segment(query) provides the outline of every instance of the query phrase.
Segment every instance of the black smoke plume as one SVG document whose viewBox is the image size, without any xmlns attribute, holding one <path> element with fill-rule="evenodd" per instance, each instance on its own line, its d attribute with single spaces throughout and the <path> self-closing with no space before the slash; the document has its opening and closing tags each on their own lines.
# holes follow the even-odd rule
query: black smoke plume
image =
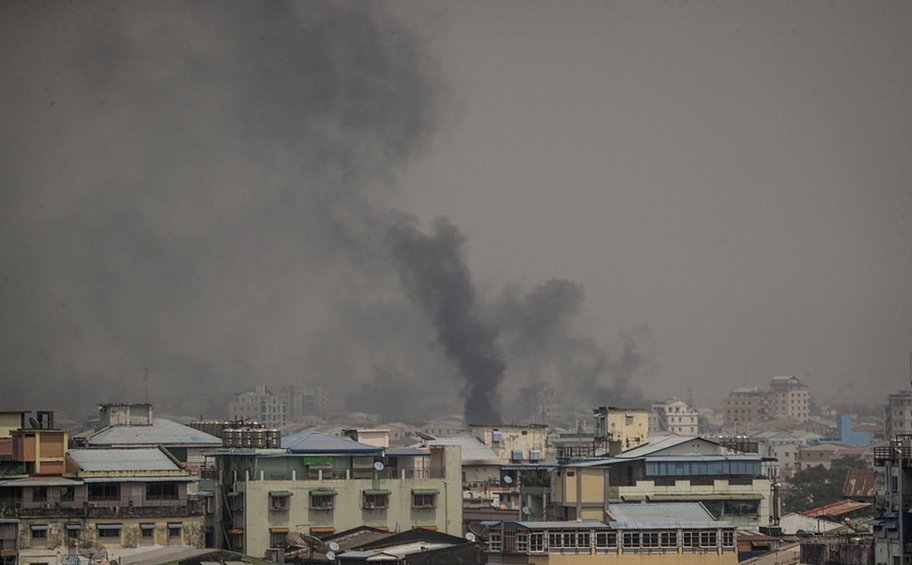
<svg viewBox="0 0 912 565">
<path fill-rule="evenodd" d="M 496 329 L 484 322 L 471 277 L 462 255 L 463 235 L 443 217 L 434 221 L 432 234 L 424 234 L 412 226 L 400 223 L 389 228 L 389 237 L 402 281 L 407 293 L 424 311 L 431 320 L 435 330 L 438 344 L 449 359 L 454 363 L 465 380 L 465 415 L 468 423 L 496 423 L 501 421 L 497 388 L 503 379 L 506 366 L 498 347 Z"/>
</svg>

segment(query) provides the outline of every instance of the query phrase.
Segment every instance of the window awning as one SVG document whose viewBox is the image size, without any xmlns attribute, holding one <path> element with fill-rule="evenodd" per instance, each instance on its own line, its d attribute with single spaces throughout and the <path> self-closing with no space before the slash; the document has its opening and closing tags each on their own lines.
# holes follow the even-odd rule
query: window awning
<svg viewBox="0 0 912 565">
<path fill-rule="evenodd" d="M 418 489 L 412 489 L 412 493 L 418 495 L 435 495 L 439 494 L 439 489 L 428 489 L 430 488 L 422 489 Z"/>
<path fill-rule="evenodd" d="M 177 522 L 169 522 L 168 524 L 168 528 L 171 529 L 179 529 L 183 528 L 183 523 Z"/>
<path fill-rule="evenodd" d="M 239 535 L 244 533 L 244 529 L 242 528 L 232 528 L 234 529 L 229 529 L 227 532 L 228 534 Z"/>
<path fill-rule="evenodd" d="M 75 531 L 79 531 L 83 528 L 81 524 L 66 524 L 65 527 L 66 530 Z"/>
<path fill-rule="evenodd" d="M 153 523 L 141 523 L 140 525 L 140 529 L 145 530 L 152 530 L 156 528 L 156 525 Z"/>
<path fill-rule="evenodd" d="M 335 528 L 329 527 L 311 527 L 310 530 L 311 533 L 333 533 L 336 531 Z"/>
<path fill-rule="evenodd" d="M 100 530 L 118 530 L 122 528 L 122 524 L 96 524 L 96 528 Z"/>
<path fill-rule="evenodd" d="M 278 490 L 274 491 L 269 491 L 269 496 L 274 497 L 289 497 L 293 496 L 293 492 L 286 490 Z"/>
<path fill-rule="evenodd" d="M 214 497 L 215 494 L 214 491 L 204 490 L 203 491 L 199 491 L 195 494 L 200 497 Z"/>
<path fill-rule="evenodd" d="M 389 490 L 381 489 L 367 489 L 362 492 L 366 495 L 389 495 L 390 491 Z"/>
<path fill-rule="evenodd" d="M 30 525 L 30 529 L 33 531 L 46 531 L 50 528 L 49 527 L 48 525 Z"/>
<path fill-rule="evenodd" d="M 275 534 L 286 534 L 289 532 L 289 528 L 270 528 L 270 533 Z"/>
</svg>

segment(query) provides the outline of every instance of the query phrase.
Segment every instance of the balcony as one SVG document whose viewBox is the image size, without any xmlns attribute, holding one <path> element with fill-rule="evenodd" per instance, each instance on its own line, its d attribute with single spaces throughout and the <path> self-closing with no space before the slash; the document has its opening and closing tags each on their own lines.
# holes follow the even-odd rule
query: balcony
<svg viewBox="0 0 912 565">
<path fill-rule="evenodd" d="M 185 504 L 164 506 L 93 506 L 92 502 L 81 506 L 59 506 L 49 505 L 41 507 L 24 508 L 17 506 L 6 506 L 0 507 L 0 515 L 4 518 L 43 518 L 52 519 L 56 518 L 67 519 L 154 518 L 200 516 L 204 514 L 205 502 L 194 500 Z"/>
</svg>

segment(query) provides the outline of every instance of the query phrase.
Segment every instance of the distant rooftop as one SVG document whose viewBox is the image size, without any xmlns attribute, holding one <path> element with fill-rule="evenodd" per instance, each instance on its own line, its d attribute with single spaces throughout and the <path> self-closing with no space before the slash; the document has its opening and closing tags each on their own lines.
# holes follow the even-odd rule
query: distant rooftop
<svg viewBox="0 0 912 565">
<path fill-rule="evenodd" d="M 472 462 L 486 462 L 484 461 L 496 462 L 500 460 L 497 454 L 476 438 L 468 436 L 454 436 L 452 437 L 444 437 L 417 443 L 412 446 L 414 447 L 422 445 L 435 446 L 444 446 L 457 445 L 461 447 L 461 459 L 463 463 Z"/>
<path fill-rule="evenodd" d="M 293 453 L 348 454 L 378 454 L 383 452 L 382 448 L 357 442 L 347 437 L 339 437 L 311 431 L 302 431 L 282 438 L 282 447 L 287 449 Z"/>
</svg>

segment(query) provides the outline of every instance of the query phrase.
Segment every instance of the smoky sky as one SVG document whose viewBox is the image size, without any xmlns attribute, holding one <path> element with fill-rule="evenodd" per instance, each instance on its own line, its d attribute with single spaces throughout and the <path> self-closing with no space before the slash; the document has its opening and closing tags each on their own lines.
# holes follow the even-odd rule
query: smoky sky
<svg viewBox="0 0 912 565">
<path fill-rule="evenodd" d="M 428 153 L 435 135 L 452 121 L 451 87 L 421 36 L 377 4 L 197 2 L 5 3 L 2 7 L 2 115 L 0 242 L 0 340 L 5 405 L 29 408 L 34 403 L 84 414 L 93 402 L 149 400 L 179 410 L 184 399 L 236 392 L 258 384 L 330 387 L 388 418 L 414 419 L 422 413 L 414 398 L 427 398 L 428 411 L 439 410 L 430 391 L 462 393 L 469 422 L 495 422 L 503 419 L 501 388 L 512 362 L 514 384 L 527 382 L 527 367 L 556 355 L 547 379 L 575 383 L 571 396 L 630 398 L 629 378 L 642 365 L 638 355 L 609 356 L 591 340 L 554 331 L 580 313 L 580 298 L 559 299 L 563 291 L 582 292 L 578 286 L 549 285 L 520 302 L 485 301 L 464 258 L 465 235 L 443 216 L 423 231 L 418 220 L 399 210 L 401 173 Z M 500 324 L 510 352 L 501 352 Z"/>
<path fill-rule="evenodd" d="M 2 5 L 2 118 L 0 240 L 0 337 L 4 344 L 0 358 L 6 403 L 43 403 L 58 407 L 106 400 L 135 400 L 143 391 L 138 378 L 149 369 L 153 400 L 195 393 L 238 390 L 259 382 L 331 380 L 360 369 L 344 341 L 325 346 L 337 318 L 334 308 L 366 289 L 364 273 L 370 271 L 373 223 L 391 195 L 399 170 L 424 151 L 446 108 L 435 67 L 423 53 L 418 38 L 379 7 L 350 3 L 143 2 L 11 3 Z"/>
</svg>

